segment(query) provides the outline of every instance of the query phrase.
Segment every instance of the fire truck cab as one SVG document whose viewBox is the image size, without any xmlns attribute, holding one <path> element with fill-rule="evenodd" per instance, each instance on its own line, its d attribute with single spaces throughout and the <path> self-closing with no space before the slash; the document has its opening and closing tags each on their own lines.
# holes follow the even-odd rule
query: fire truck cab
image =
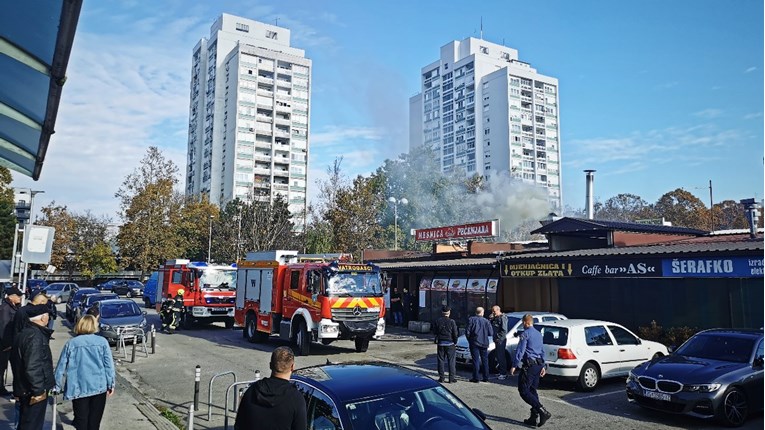
<svg viewBox="0 0 765 430">
<path fill-rule="evenodd" d="M 311 341 L 318 341 L 326 345 L 336 340 L 354 340 L 357 352 L 365 352 L 372 337 L 384 334 L 385 328 L 384 315 L 385 309 L 379 268 L 370 264 L 358 264 L 309 258 L 294 251 L 268 251 L 248 254 L 247 259 L 238 263 L 235 324 L 244 328 L 243 336 L 251 342 L 263 342 L 273 335 L 293 342 L 299 354 L 309 355 Z"/>
</svg>

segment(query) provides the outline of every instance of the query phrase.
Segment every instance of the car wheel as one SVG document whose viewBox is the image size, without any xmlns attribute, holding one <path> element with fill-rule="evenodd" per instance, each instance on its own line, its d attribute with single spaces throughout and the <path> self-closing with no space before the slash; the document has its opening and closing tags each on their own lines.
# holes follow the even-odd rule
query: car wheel
<svg viewBox="0 0 765 430">
<path fill-rule="evenodd" d="M 147 309 L 151 307 L 150 300 L 148 298 L 144 297 L 144 304 L 146 309 L 147 307 Z"/>
<path fill-rule="evenodd" d="M 294 339 L 294 343 L 296 347 L 298 355 L 305 356 L 309 355 L 310 349 L 310 340 L 309 335 L 305 321 L 299 320 L 299 325 L 295 333 Z"/>
<path fill-rule="evenodd" d="M 652 356 L 652 360 L 655 359 L 662 357 L 663 357 L 663 354 L 658 352 L 656 353 Z"/>
<path fill-rule="evenodd" d="M 746 420 L 748 413 L 748 402 L 743 392 L 737 388 L 733 387 L 728 390 L 723 397 L 723 401 L 719 407 L 717 413 L 718 419 L 725 425 L 731 427 L 739 427 L 743 425 Z"/>
<path fill-rule="evenodd" d="M 599 382 L 600 376 L 599 372 L 596 366 L 592 363 L 587 362 L 583 367 L 578 380 L 577 381 L 577 386 L 583 391 L 593 391 L 596 387 Z"/>
<path fill-rule="evenodd" d="M 182 328 L 185 330 L 189 330 L 193 329 L 194 325 L 194 318 L 188 313 L 184 313 L 182 317 Z"/>
</svg>

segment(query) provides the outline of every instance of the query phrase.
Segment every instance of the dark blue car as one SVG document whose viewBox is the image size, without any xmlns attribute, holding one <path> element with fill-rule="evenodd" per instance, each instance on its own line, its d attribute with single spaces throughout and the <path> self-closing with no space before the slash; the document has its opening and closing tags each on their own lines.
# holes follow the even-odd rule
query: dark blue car
<svg viewBox="0 0 765 430">
<path fill-rule="evenodd" d="M 389 363 L 363 363 L 329 364 L 299 369 L 292 374 L 292 381 L 304 395 L 307 403 L 309 422 L 309 428 L 334 429 L 415 429 L 426 430 L 457 429 L 466 430 L 477 429 L 484 430 L 489 428 L 484 421 L 485 417 L 479 410 L 469 408 L 459 398 L 433 379 L 419 372 Z"/>
</svg>

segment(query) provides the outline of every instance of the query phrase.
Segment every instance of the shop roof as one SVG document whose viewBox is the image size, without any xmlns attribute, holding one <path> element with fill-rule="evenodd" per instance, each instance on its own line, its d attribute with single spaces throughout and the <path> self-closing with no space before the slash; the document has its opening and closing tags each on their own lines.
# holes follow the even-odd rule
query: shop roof
<svg viewBox="0 0 765 430">
<path fill-rule="evenodd" d="M 568 217 L 564 217 L 541 227 L 531 232 L 531 234 L 561 234 L 581 232 L 602 231 L 619 231 L 643 233 L 658 234 L 681 235 L 698 236 L 708 234 L 704 231 L 690 228 L 647 224 L 613 221 L 584 219 Z"/>
<path fill-rule="evenodd" d="M 66 79 L 65 75 L 80 11 L 82 0 L 27 0 L 4 2 L 0 8 L 0 73 L 3 77 L 0 81 L 0 165 L 38 179 L 42 168 L 51 135 L 53 134 L 62 88 Z"/>
<path fill-rule="evenodd" d="M 375 262 L 382 270 L 389 269 L 416 269 L 427 270 L 437 268 L 450 268 L 454 269 L 465 268 L 470 268 L 474 269 L 483 268 L 490 268 L 497 263 L 497 257 L 490 257 L 468 258 L 463 258 L 439 260 L 424 260 L 408 261 L 386 262 Z"/>
<path fill-rule="evenodd" d="M 757 252 L 761 254 L 765 248 L 762 237 L 756 239 L 746 240 L 717 240 L 708 236 L 665 243 L 641 246 L 634 246 L 615 248 L 603 248 L 574 250 L 555 252 L 550 251 L 521 253 L 505 258 L 514 260 L 518 259 L 574 257 L 593 257 L 616 256 L 645 255 L 699 254 L 706 253 L 714 253 Z"/>
</svg>

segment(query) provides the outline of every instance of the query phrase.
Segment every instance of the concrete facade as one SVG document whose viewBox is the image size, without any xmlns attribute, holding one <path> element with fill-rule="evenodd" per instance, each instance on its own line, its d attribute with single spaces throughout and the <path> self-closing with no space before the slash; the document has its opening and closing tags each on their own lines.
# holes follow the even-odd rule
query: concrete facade
<svg viewBox="0 0 765 430">
<path fill-rule="evenodd" d="M 209 38 L 202 38 L 193 51 L 190 93 L 189 130 L 186 176 L 186 194 L 190 196 L 208 196 L 212 203 L 222 206 L 237 198 L 246 201 L 272 202 L 280 194 L 288 204 L 297 230 L 302 232 L 305 220 L 310 125 L 311 60 L 305 57 L 305 51 L 289 46 L 291 30 L 223 13 L 212 26 Z"/>
<path fill-rule="evenodd" d="M 553 211 L 561 210 L 562 202 L 558 80 L 538 73 L 528 64 L 518 60 L 517 50 L 476 38 L 468 38 L 461 41 L 453 41 L 441 48 L 439 59 L 421 69 L 422 91 L 410 99 L 410 148 L 427 145 L 434 149 L 439 157 L 443 173 L 462 171 L 469 176 L 478 175 L 488 178 L 504 172 L 517 179 L 543 187 L 547 190 Z"/>
</svg>

